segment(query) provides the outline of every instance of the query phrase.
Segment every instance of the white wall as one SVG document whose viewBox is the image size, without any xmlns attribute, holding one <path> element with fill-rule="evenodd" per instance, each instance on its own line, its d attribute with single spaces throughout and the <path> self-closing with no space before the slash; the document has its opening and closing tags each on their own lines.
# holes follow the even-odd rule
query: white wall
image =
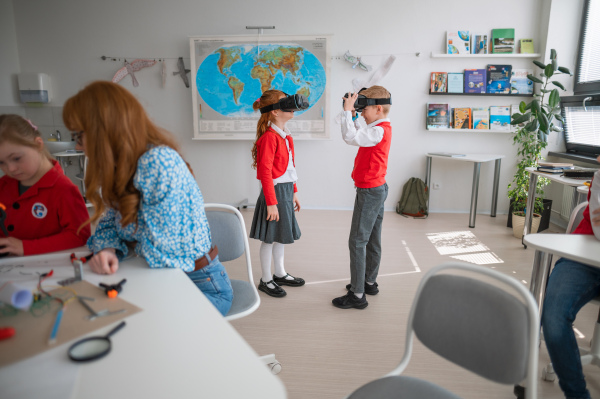
<svg viewBox="0 0 600 399">
<path fill-rule="evenodd" d="M 507 211 L 506 187 L 516 168 L 511 134 L 431 132 L 424 129 L 425 103 L 448 101 L 454 106 L 483 106 L 519 103 L 494 97 L 429 97 L 428 92 L 429 74 L 433 71 L 461 71 L 466 68 L 482 68 L 492 60 L 430 58 L 430 52 L 444 52 L 445 31 L 460 29 L 488 32 L 494 28 L 515 27 L 517 38 L 533 38 L 538 52 L 544 45 L 549 3 L 572 3 L 568 0 L 506 0 L 501 3 L 508 12 L 498 12 L 498 3 L 472 0 L 436 1 L 381 0 L 377 2 L 307 0 L 301 3 L 275 3 L 265 0 L 245 1 L 135 0 L 124 1 L 66 0 L 13 1 L 20 72 L 45 72 L 52 77 L 55 99 L 53 106 L 58 106 L 90 81 L 111 78 L 122 64 L 99 59 L 102 55 L 132 58 L 154 58 L 169 57 L 168 74 L 175 70 L 176 57 L 183 56 L 189 66 L 189 36 L 256 34 L 244 28 L 248 25 L 275 25 L 277 35 L 332 34 L 331 56 L 342 55 L 347 49 L 377 67 L 389 53 L 396 55 L 397 59 L 390 73 L 382 83 L 392 94 L 394 102 L 391 113 L 393 136 L 387 181 L 390 187 L 386 208 L 393 209 L 400 196 L 401 187 L 409 177 L 425 175 L 425 153 L 429 151 L 507 154 L 502 164 L 498 213 Z M 179 77 L 169 77 L 165 89 L 161 87 L 158 66 L 135 73 L 141 86 L 133 88 L 128 77 L 120 82 L 139 98 L 155 121 L 175 134 L 181 143 L 184 155 L 194 169 L 206 201 L 232 203 L 248 197 L 253 203 L 259 191 L 254 171 L 250 169 L 250 141 L 228 142 L 192 141 L 192 117 L 191 94 Z M 354 198 L 353 185 L 350 176 L 356 149 L 343 143 L 339 136 L 339 128 L 333 120 L 344 92 L 352 89 L 351 80 L 356 77 L 366 78 L 370 74 L 352 69 L 345 61 L 332 60 L 330 86 L 332 111 L 329 126 L 332 139 L 328 141 L 303 141 L 296 144 L 300 200 L 306 208 L 352 208 Z M 473 169 L 471 165 L 442 160 L 434 160 L 432 180 L 441 184 L 441 190 L 432 192 L 430 208 L 433 212 L 468 212 Z M 483 165 L 478 208 L 480 212 L 490 212 L 492 163 Z M 530 60 L 505 59 L 515 67 L 533 67 Z M 4 53 L 0 63 L 0 77 L 4 79 L 7 68 Z M 579 30 L 564 21 L 562 31 Z M 0 11 L 9 8 L 9 2 L 2 0 Z M 0 105 L 15 105 L 0 96 Z"/>
<path fill-rule="evenodd" d="M 17 49 L 17 40 L 12 0 L 0 0 L 0 106 L 7 105 L 13 105 L 15 101 L 14 94 L 14 87 L 16 83 L 16 77 L 19 70 L 19 61 Z"/>
</svg>

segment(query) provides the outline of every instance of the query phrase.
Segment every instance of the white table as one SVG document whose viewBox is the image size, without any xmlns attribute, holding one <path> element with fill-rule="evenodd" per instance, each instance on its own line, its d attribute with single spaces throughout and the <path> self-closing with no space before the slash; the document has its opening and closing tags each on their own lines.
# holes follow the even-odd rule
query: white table
<svg viewBox="0 0 600 399">
<path fill-rule="evenodd" d="M 536 195 L 537 176 L 545 177 L 554 182 L 573 187 L 579 187 L 583 185 L 584 180 L 567 178 L 560 175 L 540 172 L 534 167 L 529 167 L 525 169 L 530 173 L 529 189 L 526 210 L 535 208 L 533 203 Z M 524 238 L 531 230 L 533 212 L 526 212 L 525 216 L 525 220 L 523 234 Z M 579 195 L 579 191 L 576 191 L 577 195 Z M 577 198 L 578 202 L 580 198 Z"/>
<path fill-rule="evenodd" d="M 568 234 L 530 234 L 523 238 L 525 244 L 532 247 L 536 250 L 533 265 L 530 286 L 530 290 L 537 302 L 541 313 L 547 283 L 551 268 L 552 258 L 555 255 L 600 268 L 600 240 L 596 239 L 594 235 Z"/>
<path fill-rule="evenodd" d="M 491 210 L 490 217 L 495 217 L 496 215 L 499 179 L 501 163 L 501 159 L 505 157 L 504 155 L 494 154 L 467 154 L 463 157 L 449 157 L 431 154 L 427 154 L 426 175 L 426 185 L 431 196 L 430 186 L 431 182 L 431 172 L 432 158 L 437 158 L 455 161 L 470 162 L 474 162 L 474 168 L 470 210 L 469 225 L 470 229 L 475 227 L 478 192 L 480 172 L 481 163 L 486 162 L 495 161 L 494 177 Z"/>
<path fill-rule="evenodd" d="M 43 384 L 43 376 L 33 375 L 31 370 L 40 360 L 58 368 L 77 368 L 77 379 L 70 398 L 234 398 L 255 397 L 286 398 L 286 390 L 279 378 L 271 374 L 254 351 L 237 332 L 221 315 L 180 269 L 149 269 L 142 258 L 134 258 L 121 263 L 117 274 L 111 277 L 92 274 L 84 264 L 84 279 L 94 284 L 104 281 L 127 279 L 120 297 L 142 308 L 140 312 L 125 318 L 127 325 L 112 337 L 112 351 L 105 357 L 87 364 L 77 364 L 70 361 L 66 354 L 68 343 L 34 357 L 0 369 L 0 381 L 5 382 L 10 377 L 10 389 L 22 387 L 22 392 L 36 391 L 36 396 L 17 395 L 10 398 L 52 397 L 52 384 Z M 106 334 L 113 326 L 95 331 L 89 336 Z M 69 258 L 64 253 L 45 256 Z M 9 258 L 0 260 L 0 264 L 10 262 Z M 0 398 L 3 389 L 0 382 Z"/>
</svg>

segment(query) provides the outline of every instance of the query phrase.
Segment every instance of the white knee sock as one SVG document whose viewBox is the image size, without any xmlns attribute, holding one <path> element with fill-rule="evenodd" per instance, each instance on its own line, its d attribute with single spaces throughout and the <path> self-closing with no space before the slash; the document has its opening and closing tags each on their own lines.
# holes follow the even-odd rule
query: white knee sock
<svg viewBox="0 0 600 399">
<path fill-rule="evenodd" d="M 287 275 L 284 265 L 284 244 L 279 243 L 275 242 L 273 246 L 274 268 L 275 270 L 274 274 L 278 277 L 283 277 Z"/>
<path fill-rule="evenodd" d="M 266 283 L 272 280 L 271 269 L 271 264 L 273 249 L 273 244 L 269 244 L 262 242 L 260 248 L 260 257 L 262 272 L 262 282 Z M 270 289 L 275 287 L 271 284 L 266 284 Z"/>
</svg>

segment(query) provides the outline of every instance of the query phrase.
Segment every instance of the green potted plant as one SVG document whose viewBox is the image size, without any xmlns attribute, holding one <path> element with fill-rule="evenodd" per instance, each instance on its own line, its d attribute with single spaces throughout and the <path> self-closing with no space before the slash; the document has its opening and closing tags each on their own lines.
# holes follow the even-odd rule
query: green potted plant
<svg viewBox="0 0 600 399">
<path fill-rule="evenodd" d="M 533 99 L 528 103 L 522 101 L 519 105 L 519 112 L 512 115 L 511 125 L 517 126 L 517 130 L 512 143 L 518 146 L 517 154 L 519 158 L 517 169 L 512 181 L 508 186 L 508 196 L 512 203 L 513 231 L 516 237 L 522 236 L 525 209 L 529 190 L 529 174 L 525 168 L 532 167 L 537 167 L 542 155 L 542 150 L 546 147 L 549 134 L 553 131 L 560 132 L 562 128 L 554 124 L 556 119 L 562 122 L 559 89 L 566 90 L 560 82 L 551 79 L 557 75 L 565 74 L 572 75 L 568 68 L 558 66 L 556 50 L 552 49 L 550 55 L 550 63 L 545 64 L 534 59 L 533 63 L 542 70 L 539 78 L 534 75 L 528 75 L 528 79 L 541 85 L 539 94 L 534 94 Z M 542 199 L 544 195 L 544 187 L 551 181 L 546 178 L 538 178 L 537 182 L 534 215 L 532 232 L 536 232 L 539 225 L 539 218 L 534 216 L 540 214 L 543 208 Z M 523 217 L 523 221 L 515 222 L 517 217 Z"/>
</svg>

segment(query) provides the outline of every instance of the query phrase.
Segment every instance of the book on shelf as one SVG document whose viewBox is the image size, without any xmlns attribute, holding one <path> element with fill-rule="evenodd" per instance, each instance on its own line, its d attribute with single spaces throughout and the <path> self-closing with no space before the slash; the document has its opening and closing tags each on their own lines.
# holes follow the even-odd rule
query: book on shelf
<svg viewBox="0 0 600 399">
<path fill-rule="evenodd" d="M 511 83 L 510 83 L 512 72 L 512 65 L 487 65 L 487 87 L 486 89 L 487 93 L 498 93 L 509 94 L 511 91 Z"/>
<path fill-rule="evenodd" d="M 533 75 L 533 69 L 512 69 L 510 82 L 512 94 L 533 94 L 533 81 L 528 79 L 527 75 Z"/>
<path fill-rule="evenodd" d="M 471 129 L 471 108 L 454 108 L 453 119 L 453 127 L 456 129 Z"/>
<path fill-rule="evenodd" d="M 446 129 L 450 127 L 450 111 L 448 103 L 427 103 L 427 110 L 426 125 L 427 129 L 435 129 L 444 128 Z"/>
<path fill-rule="evenodd" d="M 515 43 L 514 41 L 515 35 L 513 27 L 508 29 L 492 29 L 492 36 L 491 40 L 492 48 L 492 53 L 497 54 L 501 54 L 514 53 L 514 47 Z"/>
<path fill-rule="evenodd" d="M 430 90 L 432 92 L 447 92 L 447 84 L 448 74 L 445 72 L 431 72 L 430 85 L 431 83 Z"/>
<path fill-rule="evenodd" d="M 519 45 L 520 53 L 534 53 L 534 46 L 533 39 L 520 39 L 519 41 Z"/>
<path fill-rule="evenodd" d="M 471 50 L 472 54 L 488 54 L 488 34 L 476 33 L 471 33 Z"/>
<path fill-rule="evenodd" d="M 447 93 L 464 93 L 464 73 L 447 73 Z"/>
<path fill-rule="evenodd" d="M 490 106 L 490 129 L 504 131 L 511 131 L 511 117 L 510 113 L 511 107 L 509 106 Z"/>
<path fill-rule="evenodd" d="M 464 69 L 464 93 L 486 93 L 486 69 Z"/>
<path fill-rule="evenodd" d="M 574 169 L 574 167 L 573 166 L 569 167 L 551 167 L 537 166 L 537 171 L 554 174 L 562 174 L 565 170 Z"/>
<path fill-rule="evenodd" d="M 451 157 L 464 157 L 467 155 L 465 154 L 454 153 L 448 152 L 431 152 L 427 154 L 430 155 L 440 156 Z"/>
<path fill-rule="evenodd" d="M 539 161 L 538 164 L 538 166 L 545 167 L 553 167 L 551 168 L 560 167 L 574 167 L 573 163 L 550 162 L 545 161 Z"/>
<path fill-rule="evenodd" d="M 485 108 L 479 107 L 481 108 L 472 108 L 473 129 L 484 129 L 489 130 L 489 108 L 485 107 Z"/>
<path fill-rule="evenodd" d="M 446 31 L 446 42 L 447 54 L 470 54 L 470 36 L 469 31 Z"/>
</svg>

